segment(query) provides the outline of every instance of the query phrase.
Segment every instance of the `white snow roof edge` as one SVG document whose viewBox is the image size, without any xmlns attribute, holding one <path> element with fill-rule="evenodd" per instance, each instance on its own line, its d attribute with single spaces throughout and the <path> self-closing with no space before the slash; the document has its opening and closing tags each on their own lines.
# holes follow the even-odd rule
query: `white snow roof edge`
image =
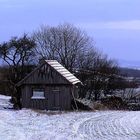
<svg viewBox="0 0 140 140">
<path fill-rule="evenodd" d="M 45 60 L 46 64 L 47 63 L 52 67 L 60 74 L 67 79 L 70 83 L 74 85 L 78 83 L 82 83 L 81 84 L 83 83 L 70 72 L 57 61 L 55 60 Z M 58 64 L 61 68 L 60 69 L 56 68 L 58 67 Z M 71 76 L 68 76 L 67 77 L 68 72 Z M 67 73 L 67 74 L 64 74 L 64 71 Z M 62 69 L 63 71 L 63 72 L 61 71 Z"/>
</svg>

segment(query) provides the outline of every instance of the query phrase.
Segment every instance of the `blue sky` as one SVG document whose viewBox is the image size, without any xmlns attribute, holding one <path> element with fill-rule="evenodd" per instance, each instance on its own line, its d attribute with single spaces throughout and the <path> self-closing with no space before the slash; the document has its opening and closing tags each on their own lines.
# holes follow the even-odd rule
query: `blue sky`
<svg viewBox="0 0 140 140">
<path fill-rule="evenodd" d="M 117 59 L 122 65 L 127 66 L 127 65 L 140 67 L 140 7 L 139 9 L 140 4 L 140 0 L 79 0 L 0 0 L 0 32 L 1 30 L 0 42 L 8 40 L 12 36 L 20 35 L 25 32 L 30 33 L 38 28 L 41 24 L 52 25 L 57 25 L 61 23 L 71 23 L 85 30 L 95 41 L 98 48 L 109 55 L 109 57 Z"/>
</svg>

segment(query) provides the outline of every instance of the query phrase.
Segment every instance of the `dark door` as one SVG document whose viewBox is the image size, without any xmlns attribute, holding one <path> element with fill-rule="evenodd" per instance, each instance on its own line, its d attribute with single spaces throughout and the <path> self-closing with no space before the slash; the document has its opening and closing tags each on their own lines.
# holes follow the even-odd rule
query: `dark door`
<svg viewBox="0 0 140 140">
<path fill-rule="evenodd" d="M 52 109 L 55 110 L 59 110 L 60 108 L 60 91 L 58 90 L 53 90 L 52 93 Z"/>
<path fill-rule="evenodd" d="M 61 91 L 57 90 L 52 89 L 50 93 L 48 94 L 48 98 L 47 103 L 48 101 L 47 110 L 59 110 L 60 108 L 60 92 Z"/>
</svg>

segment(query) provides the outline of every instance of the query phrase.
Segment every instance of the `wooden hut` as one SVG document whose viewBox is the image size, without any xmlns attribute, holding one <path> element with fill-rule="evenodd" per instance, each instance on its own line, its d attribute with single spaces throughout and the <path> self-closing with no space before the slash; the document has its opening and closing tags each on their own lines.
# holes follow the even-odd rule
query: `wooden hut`
<svg viewBox="0 0 140 140">
<path fill-rule="evenodd" d="M 55 60 L 46 60 L 41 64 L 17 84 L 21 92 L 22 98 L 21 96 L 22 107 L 25 108 L 41 109 L 52 110 L 70 110 L 72 106 L 71 105 L 72 100 L 76 101 L 74 100 L 77 95 L 78 89 L 78 85 L 82 82 L 78 79 L 65 68 L 59 63 Z"/>
</svg>

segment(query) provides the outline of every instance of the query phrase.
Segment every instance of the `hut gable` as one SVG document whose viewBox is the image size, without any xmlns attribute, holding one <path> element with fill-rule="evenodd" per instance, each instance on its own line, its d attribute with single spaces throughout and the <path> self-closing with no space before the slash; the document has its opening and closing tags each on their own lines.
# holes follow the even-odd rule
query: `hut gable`
<svg viewBox="0 0 140 140">
<path fill-rule="evenodd" d="M 17 86 L 19 86 L 23 84 L 73 84 L 73 85 L 81 82 L 72 74 L 59 63 L 55 60 L 45 60 L 45 62 L 39 66 L 33 71 L 17 84 Z"/>
</svg>

